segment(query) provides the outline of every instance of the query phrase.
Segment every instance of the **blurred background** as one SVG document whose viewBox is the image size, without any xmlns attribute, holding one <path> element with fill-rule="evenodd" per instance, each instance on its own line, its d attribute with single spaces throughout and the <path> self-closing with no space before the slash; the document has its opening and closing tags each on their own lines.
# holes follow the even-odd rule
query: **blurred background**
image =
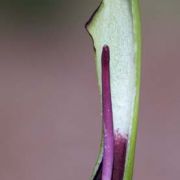
<svg viewBox="0 0 180 180">
<path fill-rule="evenodd" d="M 99 4 L 98 0 L 15 0 L 0 0 L 0 7 L 0 180 L 88 180 L 97 156 L 99 146 L 101 127 L 100 108 L 95 70 L 94 57 L 91 40 L 84 28 L 85 23 Z M 140 117 L 134 176 L 134 180 L 160 180 L 179 179 L 180 145 L 179 141 L 180 135 L 180 60 L 180 9 L 180 0 L 141 0 L 143 37 L 142 83 Z"/>
</svg>

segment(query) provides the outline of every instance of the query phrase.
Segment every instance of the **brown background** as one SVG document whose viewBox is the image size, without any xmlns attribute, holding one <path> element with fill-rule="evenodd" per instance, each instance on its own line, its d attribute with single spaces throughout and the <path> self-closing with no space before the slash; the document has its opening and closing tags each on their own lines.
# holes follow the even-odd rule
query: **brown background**
<svg viewBox="0 0 180 180">
<path fill-rule="evenodd" d="M 91 41 L 83 26 L 99 3 L 95 0 L 74 0 L 55 1 L 29 0 L 19 1 L 8 0 L 0 2 L 0 180 L 86 180 L 90 176 L 97 154 L 99 145 L 101 124 L 98 92 L 96 80 L 94 59 Z M 180 0 L 141 0 L 143 28 L 143 48 L 142 81 L 140 118 L 136 158 L 134 180 L 176 180 L 180 178 L 180 154 L 180 94 L 180 21 Z"/>
</svg>

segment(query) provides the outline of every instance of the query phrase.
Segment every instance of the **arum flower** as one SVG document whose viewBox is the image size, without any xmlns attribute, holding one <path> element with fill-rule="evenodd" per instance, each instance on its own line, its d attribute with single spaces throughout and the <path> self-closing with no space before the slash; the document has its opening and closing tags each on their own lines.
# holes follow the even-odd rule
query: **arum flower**
<svg viewBox="0 0 180 180">
<path fill-rule="evenodd" d="M 140 80 L 140 70 L 141 46 L 139 4 L 139 0 L 102 0 L 101 4 L 87 23 L 86 27 L 93 40 L 96 58 L 97 75 L 102 104 L 102 111 L 103 133 L 99 156 L 91 178 L 91 180 L 131 180 L 133 173 L 134 156 L 136 140 L 138 117 L 139 98 Z"/>
</svg>

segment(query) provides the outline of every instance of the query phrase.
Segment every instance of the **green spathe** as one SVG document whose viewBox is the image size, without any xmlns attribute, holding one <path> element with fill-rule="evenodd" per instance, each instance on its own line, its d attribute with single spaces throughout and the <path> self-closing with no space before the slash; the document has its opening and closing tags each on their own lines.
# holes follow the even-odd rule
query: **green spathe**
<svg viewBox="0 0 180 180">
<path fill-rule="evenodd" d="M 111 65 L 110 69 L 111 73 L 111 84 L 112 102 L 113 114 L 114 132 L 117 132 L 128 139 L 127 153 L 126 158 L 124 176 L 123 180 L 132 180 L 134 159 L 134 155 L 136 140 L 138 117 L 139 98 L 140 78 L 141 40 L 139 6 L 139 0 L 103 0 L 100 6 L 87 26 L 89 32 L 93 39 L 95 50 L 96 48 L 96 63 L 99 88 L 101 94 L 102 90 L 101 79 L 101 54 L 103 45 L 106 44 L 109 46 L 111 53 Z M 92 180 L 95 175 L 103 156 L 103 149 L 101 145 L 99 156 L 92 177 Z M 103 141 L 101 144 L 103 145 Z"/>
</svg>

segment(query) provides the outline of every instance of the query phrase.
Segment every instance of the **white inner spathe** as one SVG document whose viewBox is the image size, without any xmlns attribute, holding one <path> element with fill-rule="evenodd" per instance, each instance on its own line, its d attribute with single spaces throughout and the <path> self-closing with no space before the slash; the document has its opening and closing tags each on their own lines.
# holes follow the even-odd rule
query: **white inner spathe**
<svg viewBox="0 0 180 180">
<path fill-rule="evenodd" d="M 88 28 L 88 29 L 94 40 L 94 45 L 96 49 L 96 59 L 99 85 L 101 91 L 101 60 L 102 48 L 104 45 L 108 45 L 110 49 L 110 65 L 111 87 L 111 93 L 112 101 L 113 115 L 114 131 L 126 137 L 130 131 L 133 115 L 134 103 L 136 92 L 136 82 L 135 61 L 134 59 L 135 49 L 133 37 L 133 26 L 132 17 L 129 0 L 104 0 L 98 12 L 94 17 L 93 22 Z"/>
</svg>

